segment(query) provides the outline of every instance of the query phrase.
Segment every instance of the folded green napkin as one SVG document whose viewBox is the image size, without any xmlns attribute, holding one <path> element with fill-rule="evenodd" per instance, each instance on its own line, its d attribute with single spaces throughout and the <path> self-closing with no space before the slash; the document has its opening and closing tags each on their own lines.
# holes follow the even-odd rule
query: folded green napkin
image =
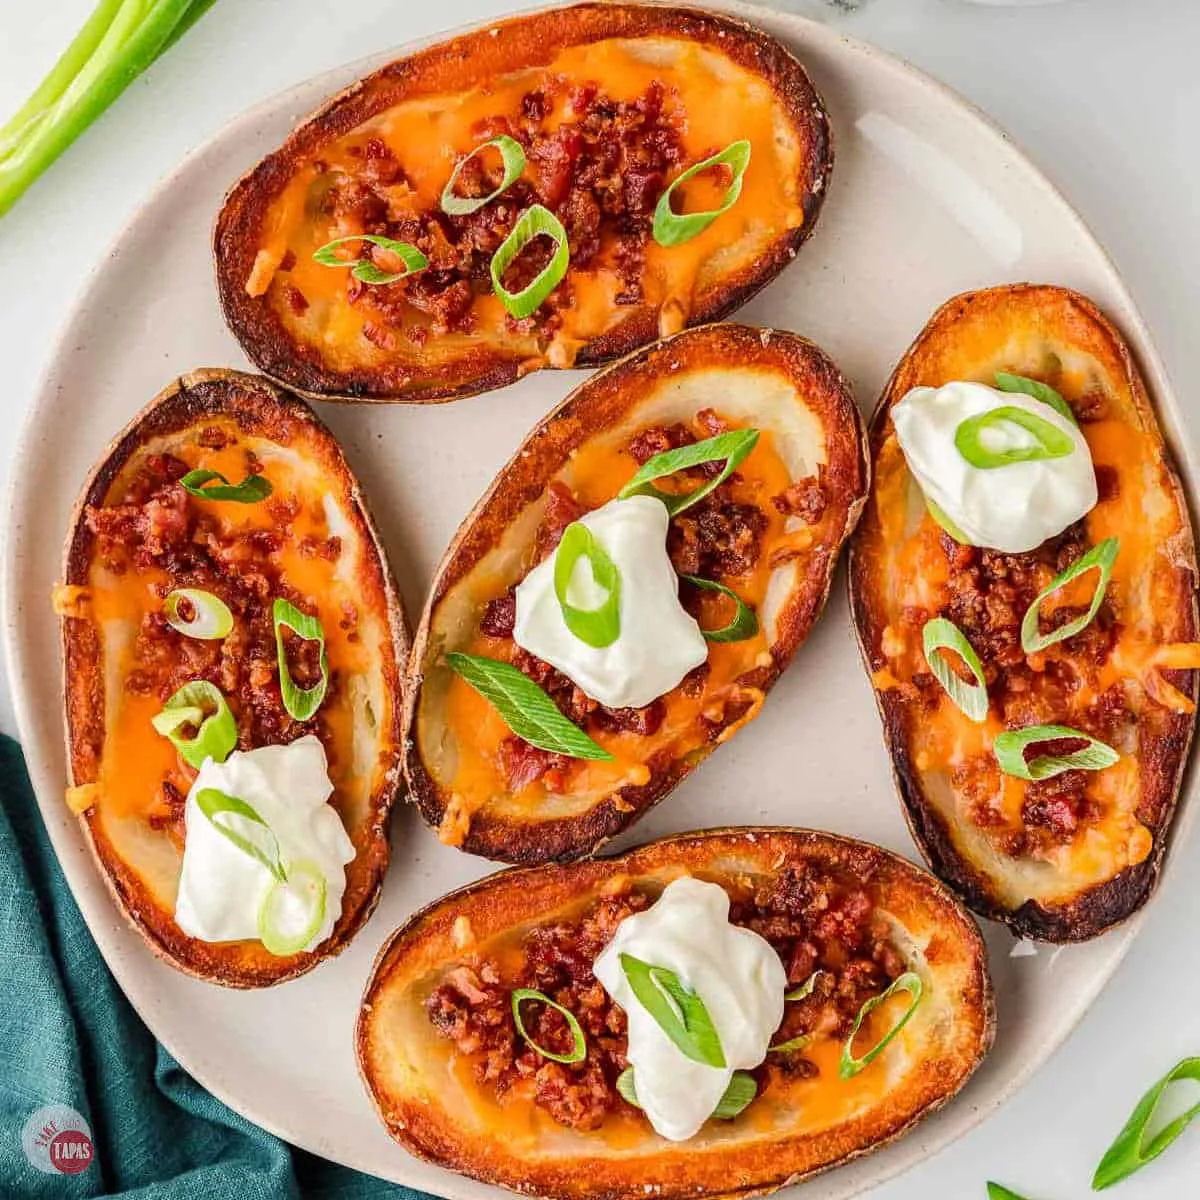
<svg viewBox="0 0 1200 1200">
<path fill-rule="evenodd" d="M 0 1195 L 7 1200 L 111 1196 L 129 1200 L 267 1200 L 307 1196 L 341 1200 L 419 1200 L 422 1194 L 341 1167 L 296 1150 L 232 1112 L 186 1074 L 139 1020 L 106 968 L 67 886 L 39 815 L 18 744 L 0 735 Z M 93 1149 L 81 1148 L 62 1110 L 30 1125 L 32 1115 L 53 1106 L 69 1106 L 89 1125 Z"/>
</svg>

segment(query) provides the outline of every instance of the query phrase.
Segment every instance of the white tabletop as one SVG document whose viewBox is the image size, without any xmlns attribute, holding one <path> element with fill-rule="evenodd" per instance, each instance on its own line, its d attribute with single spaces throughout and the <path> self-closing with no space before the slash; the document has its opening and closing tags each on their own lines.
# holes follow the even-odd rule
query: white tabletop
<svg viewBox="0 0 1200 1200">
<path fill-rule="evenodd" d="M 1194 131 L 1200 112 L 1200 76 L 1194 66 L 1200 11 L 1194 0 L 1070 0 L 1045 6 L 1003 7 L 991 0 L 776 0 L 781 6 L 812 12 L 921 66 L 960 91 L 1001 122 L 1066 193 L 1115 257 L 1148 322 L 1185 405 L 1189 403 L 1188 381 L 1200 375 L 1200 340 L 1195 337 L 1200 230 L 1194 202 L 1200 183 Z M 357 0 L 352 6 L 324 0 L 225 0 L 139 81 L 0 224 L 0 342 L 5 376 L 0 398 L 0 489 L 13 469 L 12 446 L 55 334 L 85 277 L 142 198 L 184 155 L 244 108 L 313 73 L 412 38 L 501 13 L 515 0 Z M 970 1135 L 923 1166 L 871 1193 L 872 1200 L 985 1200 L 984 1180 L 995 1178 L 1034 1200 L 1083 1200 L 1093 1168 L 1141 1092 L 1183 1056 L 1200 1054 L 1200 959 L 1194 947 L 1200 844 L 1195 836 L 1173 850 L 1173 866 L 1132 953 L 1074 1036 L 1018 1096 Z M 0 5 L 0 120 L 33 88 L 95 0 L 54 0 L 50 3 Z M 1165 1156 L 1120 1187 L 1120 1200 L 1182 1200 L 1200 1192 L 1200 1124 Z M 0 729 L 14 732 L 10 697 L 0 685 Z"/>
</svg>

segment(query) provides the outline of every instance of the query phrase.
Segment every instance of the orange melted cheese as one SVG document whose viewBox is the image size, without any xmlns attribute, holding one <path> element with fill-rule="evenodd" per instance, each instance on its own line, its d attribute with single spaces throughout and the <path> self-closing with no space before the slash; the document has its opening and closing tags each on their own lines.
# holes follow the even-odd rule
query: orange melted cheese
<svg viewBox="0 0 1200 1200">
<path fill-rule="evenodd" d="M 679 759 L 704 748 L 709 738 L 700 718 L 720 724 L 729 704 L 739 704 L 739 718 L 721 732 L 726 737 L 756 714 L 763 700 L 762 690 L 737 682 L 746 672 L 773 664 L 762 622 L 755 637 L 736 643 L 708 643 L 708 676 L 699 696 L 689 696 L 677 688 L 665 696 L 666 716 L 655 735 L 589 730 L 590 735 L 614 756 L 612 761 L 571 760 L 565 787 L 567 794 L 607 794 L 649 782 L 651 756 Z M 499 745 L 513 735 L 495 708 L 458 676 L 451 677 L 446 713 L 451 728 L 471 733 L 458 739 L 458 765 L 451 784 L 453 798 L 439 835 L 457 845 L 466 834 L 471 814 L 489 802 L 533 814 L 557 795 L 542 778 L 511 794 L 499 760 Z M 733 500 L 758 507 L 767 520 L 754 570 L 744 576 L 724 578 L 755 611 L 760 611 L 767 591 L 772 556 L 780 551 L 804 554 L 792 544 L 796 535 L 785 531 L 786 520 L 771 503 L 771 498 L 784 492 L 792 482 L 786 466 L 772 446 L 772 434 L 763 430 L 753 451 L 738 468 L 739 480 L 731 482 Z M 589 511 L 613 499 L 637 468 L 621 446 L 589 442 L 572 461 L 577 500 Z M 511 656 L 515 644 L 479 632 L 463 651 L 489 657 Z M 702 617 L 701 625 L 716 628 L 729 620 L 732 612 L 716 606 Z"/>
<path fill-rule="evenodd" d="M 164 704 L 158 696 L 133 694 L 122 686 L 135 665 L 134 638 L 145 616 L 162 611 L 162 594 L 171 586 L 165 573 L 153 569 L 113 574 L 94 560 L 89 575 L 92 613 L 107 642 L 106 656 L 119 645 L 119 661 L 107 663 L 109 690 L 98 799 L 100 810 L 115 817 L 145 816 L 154 810 L 162 781 L 171 781 L 182 793 L 188 791 L 195 773 L 179 759 L 171 741 L 155 732 L 150 720 Z M 215 501 L 189 496 L 188 504 L 200 506 L 219 521 L 222 532 L 278 529 L 277 519 L 271 516 L 271 500 L 298 500 L 298 511 L 289 522 L 282 548 L 271 555 L 284 582 L 315 605 L 324 631 L 330 670 L 346 680 L 365 669 L 367 651 L 345 619 L 342 603 L 354 601 L 353 585 L 336 577 L 337 564 L 318 556 L 306 557 L 296 548 L 305 536 L 324 539 L 330 536 L 319 478 L 303 476 L 292 459 L 275 453 L 269 441 L 251 444 L 274 488 L 270 500 L 252 504 Z M 354 769 L 349 755 L 354 720 L 349 687 L 342 687 L 324 703 L 318 717 L 323 744 L 348 748 L 343 756 L 331 755 L 331 775 L 336 791 L 348 786 Z M 168 450 L 193 468 L 216 470 L 235 483 L 245 476 L 247 443 L 232 421 L 215 419 L 208 424 L 223 429 L 231 443 L 216 451 L 190 443 L 172 444 Z M 141 460 L 136 458 L 111 487 L 107 503 L 119 501 L 127 482 Z M 236 715 L 237 697 L 226 696 Z"/>
<path fill-rule="evenodd" d="M 392 352 L 369 343 L 362 334 L 371 310 L 349 303 L 350 273 L 313 262 L 312 252 L 332 239 L 364 232 L 355 217 L 336 218 L 322 210 L 320 198 L 341 172 L 352 177 L 362 171 L 361 149 L 371 137 L 383 140 L 403 167 L 403 182 L 374 189 L 385 196 L 391 220 L 436 209 L 456 163 L 491 136 L 479 130 L 499 117 L 518 117 L 523 96 L 559 81 L 599 81 L 602 93 L 617 101 L 636 101 L 654 82 L 666 85 L 665 112 L 678 116 L 686 166 L 742 138 L 752 142 L 752 158 L 738 202 L 703 233 L 683 245 L 667 248 L 647 242 L 642 280 L 645 304 L 661 308 L 662 333 L 676 332 L 686 321 L 697 285 L 731 245 L 750 239 L 762 247 L 803 223 L 795 163 L 776 135 L 776 125 L 787 116 L 765 81 L 702 46 L 672 47 L 673 66 L 655 61 L 645 42 L 609 40 L 562 50 L 549 65 L 482 82 L 468 92 L 408 99 L 319 151 L 318 161 L 303 163 L 264 216 L 260 248 L 244 287 L 252 296 L 268 293 L 279 317 L 334 365 L 386 360 Z M 481 342 L 515 347 L 531 368 L 545 361 L 568 367 L 579 347 L 623 320 L 630 310 L 615 303 L 623 286 L 616 268 L 612 230 L 602 227 L 600 253 L 584 267 L 568 272 L 573 299 L 549 345 L 535 335 L 517 335 L 508 327 L 505 311 L 495 294 L 478 294 L 473 302 L 471 331 L 438 334 L 437 345 L 449 355 Z M 682 200 L 688 212 L 715 206 L 711 184 L 697 177 Z M 568 101 L 559 94 L 542 127 L 550 133 L 572 117 Z M 298 289 L 309 305 L 303 315 L 291 311 L 282 291 L 287 285 Z M 405 329 L 427 326 L 429 320 L 412 308 L 405 315 Z M 537 182 L 537 164 L 530 159 L 525 176 Z M 396 354 L 414 353 L 400 334 Z M 290 252 L 296 263 L 285 273 L 278 269 Z"/>
</svg>

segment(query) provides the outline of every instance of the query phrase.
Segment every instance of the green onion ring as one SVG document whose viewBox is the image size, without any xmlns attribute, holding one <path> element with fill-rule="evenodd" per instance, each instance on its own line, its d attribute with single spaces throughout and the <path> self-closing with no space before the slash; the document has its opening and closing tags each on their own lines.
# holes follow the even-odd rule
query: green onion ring
<svg viewBox="0 0 1200 1200">
<path fill-rule="evenodd" d="M 201 640 L 217 640 L 226 637 L 233 628 L 233 616 L 227 605 L 217 595 L 202 589 L 181 588 L 172 591 L 165 597 L 163 610 L 169 625 L 186 636 Z M 191 606 L 195 614 L 189 621 L 180 612 L 181 601 Z"/>
<path fill-rule="evenodd" d="M 1010 394 L 1017 393 L 1026 394 L 1048 405 L 1073 424 L 1079 425 L 1070 406 L 1058 391 L 1046 384 L 1026 377 L 1004 372 L 995 372 L 996 389 Z"/>
<path fill-rule="evenodd" d="M 911 1019 L 923 996 L 924 986 L 922 979 L 917 973 L 910 971 L 897 977 L 884 992 L 866 1001 L 859 1010 L 843 1048 L 839 1066 L 839 1076 L 843 1079 L 852 1078 L 873 1062 Z M 907 991 L 912 998 L 909 1007 L 887 1033 L 861 1058 L 854 1057 L 852 1048 L 856 1036 L 866 1018 L 873 1010 L 899 991 Z"/>
<path fill-rule="evenodd" d="M 1057 577 L 1039 593 L 1025 614 L 1021 627 L 1022 649 L 1028 654 L 1038 652 L 1058 642 L 1073 636 L 1090 624 L 1095 617 L 1103 600 L 1120 546 L 1119 539 L 1114 537 L 1101 541 Z M 1091 569 L 1098 570 L 1099 576 L 1089 608 L 1085 614 L 1045 634 L 1040 632 L 1040 607 L 1047 597 Z"/>
<path fill-rule="evenodd" d="M 583 1061 L 587 1054 L 586 1040 L 582 1029 L 575 1015 L 543 993 L 534 989 L 520 988 L 511 992 L 511 1007 L 514 1023 L 519 1034 L 538 1054 L 554 1062 L 569 1064 Z M 526 1001 L 538 1001 L 557 1011 L 566 1021 L 574 1040 L 574 1047 L 569 1054 L 561 1055 L 545 1049 L 530 1036 L 524 1025 L 519 1006 Z"/>
<path fill-rule="evenodd" d="M 733 600 L 736 607 L 734 616 L 728 624 L 713 630 L 700 629 L 706 640 L 717 643 L 728 643 L 742 641 L 756 636 L 760 627 L 755 612 L 732 588 L 718 582 L 684 574 L 683 579 L 700 589 L 718 592 Z"/>
<path fill-rule="evenodd" d="M 257 920 L 259 937 L 268 952 L 279 957 L 287 957 L 306 949 L 319 930 L 325 918 L 327 905 L 327 879 L 317 864 L 305 859 L 288 865 L 285 879 L 277 881 L 265 895 L 259 910 Z M 301 896 L 306 900 L 307 923 L 299 929 L 289 932 L 283 906 L 287 898 Z"/>
<path fill-rule="evenodd" d="M 813 1040 L 811 1035 L 801 1035 L 784 1042 L 774 1045 L 768 1047 L 768 1053 L 781 1053 L 790 1052 L 802 1049 L 808 1046 Z"/>
<path fill-rule="evenodd" d="M 511 232 L 492 256 L 490 271 L 494 290 L 509 314 L 516 320 L 533 315 L 566 274 L 569 263 L 568 237 L 565 228 L 555 215 L 542 205 L 536 203 L 522 214 Z M 502 285 L 503 274 L 527 245 L 541 235 L 550 236 L 556 243 L 555 253 L 540 273 L 521 292 L 511 293 Z"/>
<path fill-rule="evenodd" d="M 931 670 L 952 702 L 972 721 L 980 724 L 986 720 L 989 706 L 988 692 L 982 664 L 977 653 L 961 630 L 946 618 L 938 617 L 926 622 L 922 632 L 924 656 Z M 943 649 L 951 649 L 959 654 L 975 678 L 975 684 L 965 683 L 951 667 L 945 658 L 936 652 Z"/>
<path fill-rule="evenodd" d="M 687 242 L 700 234 L 717 218 L 733 206 L 741 195 L 744 176 L 751 158 L 751 142 L 743 139 L 734 142 L 718 153 L 688 168 L 667 187 L 658 200 L 653 223 L 652 236 L 657 243 L 665 247 L 671 247 Z M 732 168 L 733 178 L 720 205 L 714 209 L 695 213 L 679 214 L 672 209 L 671 202 L 675 189 L 706 169 L 720 164 L 726 164 Z"/>
<path fill-rule="evenodd" d="M 489 203 L 510 187 L 523 173 L 526 163 L 526 156 L 520 143 L 509 135 L 501 135 L 478 146 L 458 163 L 444 189 L 441 198 L 441 208 L 447 214 L 453 216 L 469 215 Z M 470 198 L 458 196 L 454 190 L 461 172 L 468 162 L 489 147 L 495 147 L 500 153 L 504 169 L 502 181 L 496 189 L 483 198 Z"/>
<path fill-rule="evenodd" d="M 979 469 L 995 469 L 1021 462 L 1051 460 L 1068 456 L 1075 452 L 1076 446 L 1072 437 L 1047 420 L 1016 406 L 1004 405 L 964 419 L 956 429 L 954 441 L 959 452 L 969 464 Z M 1035 446 L 1016 447 L 1006 450 L 993 450 L 984 445 L 982 435 L 987 429 L 1006 423 L 1016 425 L 1032 434 L 1039 443 Z"/>
<path fill-rule="evenodd" d="M 1103 1190 L 1125 1179 L 1164 1152 L 1200 1112 L 1200 1102 L 1194 1105 L 1168 1123 L 1147 1142 L 1146 1131 L 1166 1090 L 1171 1084 L 1181 1080 L 1200 1081 L 1200 1057 L 1190 1057 L 1182 1060 L 1141 1098 L 1124 1127 L 1104 1155 L 1095 1173 L 1092 1183 L 1093 1190 Z"/>
<path fill-rule="evenodd" d="M 989 1181 L 987 1185 L 988 1200 L 1024 1200 L 1026 1199 L 1002 1185 Z"/>
<path fill-rule="evenodd" d="M 692 506 L 722 483 L 746 458 L 757 444 L 759 433 L 758 429 L 747 428 L 730 431 L 655 455 L 642 465 L 618 495 L 622 500 L 636 494 L 649 495 L 661 500 L 672 517 Z M 654 480 L 669 476 L 680 470 L 722 460 L 726 463 L 721 472 L 690 493 L 677 494 L 665 492 L 652 486 Z"/>
<path fill-rule="evenodd" d="M 575 637 L 594 648 L 604 648 L 616 641 L 620 633 L 621 576 L 615 564 L 589 528 L 581 522 L 576 521 L 568 525 L 556 550 L 553 574 L 554 590 L 567 628 Z M 580 558 L 588 559 L 595 584 L 608 593 L 601 604 L 595 609 L 581 609 L 571 604 L 567 597 L 573 573 Z"/>
<path fill-rule="evenodd" d="M 615 1081 L 615 1085 L 620 1095 L 631 1105 L 640 1109 L 642 1107 L 637 1097 L 634 1081 L 634 1069 L 631 1065 L 621 1072 Z"/>
<path fill-rule="evenodd" d="M 1001 770 L 1012 776 L 1031 781 L 1037 781 L 1053 777 L 1070 770 L 1102 770 L 1115 764 L 1120 758 L 1119 753 L 1109 745 L 1077 729 L 1058 725 L 1036 725 L 1004 732 L 996 737 L 993 749 Z M 1031 761 L 1026 761 L 1025 752 L 1028 746 L 1039 743 L 1066 739 L 1086 741 L 1088 745 L 1084 748 L 1066 755 L 1049 755 L 1036 757 Z"/>
<path fill-rule="evenodd" d="M 171 741 L 184 762 L 198 770 L 208 758 L 222 763 L 236 746 L 238 736 L 236 722 L 224 696 L 214 684 L 202 679 L 184 685 L 167 700 L 162 710 L 151 718 L 151 724 L 157 732 Z M 181 731 L 187 725 L 196 729 L 194 737 L 185 738 Z"/>
<path fill-rule="evenodd" d="M 378 285 L 393 283 L 421 270 L 428 266 L 428 260 L 425 254 L 412 244 L 376 235 L 360 234 L 336 239 L 325 244 L 312 254 L 313 259 L 322 265 L 338 268 L 350 268 L 353 277 L 367 284 Z M 370 258 L 364 257 L 350 261 L 343 259 L 336 254 L 336 248 L 351 242 L 368 242 L 396 255 L 404 265 L 405 269 L 399 272 L 387 272 L 380 269 Z"/>
<path fill-rule="evenodd" d="M 826 972 L 818 969 L 811 974 L 800 987 L 784 995 L 785 1002 L 797 1002 L 808 998 L 813 992 L 819 977 Z"/>
<path fill-rule="evenodd" d="M 283 598 L 276 598 L 273 605 L 273 618 L 281 692 L 285 709 L 296 721 L 306 721 L 314 715 L 322 703 L 328 686 L 329 672 L 323 627 L 318 617 L 305 614 Z M 318 641 L 320 649 L 320 680 L 310 688 L 304 690 L 294 683 L 288 666 L 283 631 L 285 626 L 303 639 Z"/>
<path fill-rule="evenodd" d="M 287 875 L 282 864 L 277 840 L 267 823 L 255 809 L 245 801 L 214 788 L 202 788 L 196 795 L 197 806 L 214 828 L 241 851 L 259 862 L 273 875 L 277 882 L 286 882 Z M 261 829 L 262 844 L 217 818 L 227 815 L 240 819 L 256 829 Z"/>
<path fill-rule="evenodd" d="M 620 953 L 619 960 L 623 971 L 637 1000 L 679 1050 L 691 1060 L 716 1068 L 725 1068 L 726 1062 L 718 1034 L 705 1005 L 699 995 L 685 987 L 674 972 L 666 968 L 649 964 L 626 953 Z"/>
<path fill-rule="evenodd" d="M 752 1075 L 743 1071 L 735 1071 L 728 1086 L 711 1117 L 718 1119 L 733 1119 L 743 1111 L 756 1096 L 757 1088 Z M 634 1068 L 630 1065 L 616 1078 L 615 1085 L 620 1095 L 631 1105 L 640 1109 L 642 1107 L 637 1097 L 634 1079 Z"/>
<path fill-rule="evenodd" d="M 182 487 L 190 494 L 204 499 L 230 501 L 241 503 L 256 503 L 271 495 L 273 489 L 269 480 L 263 475 L 247 474 L 239 484 L 231 485 L 226 477 L 219 472 L 203 469 L 188 471 L 179 481 Z M 214 479 L 221 483 L 211 487 L 204 486 Z"/>
<path fill-rule="evenodd" d="M 965 535 L 957 525 L 953 523 L 941 507 L 934 501 L 926 495 L 925 500 L 927 511 L 936 524 L 940 526 L 949 536 L 961 545 L 971 545 L 970 539 Z"/>
</svg>

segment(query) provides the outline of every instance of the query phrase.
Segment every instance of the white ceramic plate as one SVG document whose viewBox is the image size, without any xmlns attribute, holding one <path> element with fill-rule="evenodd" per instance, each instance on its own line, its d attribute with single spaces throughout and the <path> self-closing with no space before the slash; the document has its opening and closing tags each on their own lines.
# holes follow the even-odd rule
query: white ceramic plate
<svg viewBox="0 0 1200 1200">
<path fill-rule="evenodd" d="M 65 773 L 60 710 L 58 626 L 48 603 L 72 501 L 90 466 L 127 419 L 174 376 L 197 366 L 245 363 L 219 315 L 209 258 L 210 227 L 225 189 L 325 97 L 386 59 L 333 70 L 273 99 L 234 122 L 162 184 L 98 266 L 61 338 L 16 457 L 5 578 L 6 643 L 20 729 L 43 813 L 71 887 L 108 964 L 145 1021 L 191 1074 L 246 1117 L 306 1149 L 384 1177 L 460 1200 L 478 1200 L 490 1190 L 407 1157 L 377 1124 L 357 1075 L 351 1041 L 359 997 L 378 946 L 415 908 L 489 870 L 488 864 L 441 845 L 404 805 L 395 817 L 393 860 L 378 912 L 346 953 L 302 979 L 266 992 L 236 993 L 188 979 L 156 960 L 118 914 L 62 801 Z M 869 412 L 892 366 L 938 303 L 962 289 L 1026 279 L 1067 284 L 1093 296 L 1131 340 L 1177 452 L 1187 446 L 1170 386 L 1129 296 L 1105 254 L 1061 196 L 1000 132 L 953 94 L 905 64 L 819 24 L 748 6 L 737 10 L 793 45 L 829 104 L 838 151 L 832 191 L 813 240 L 779 279 L 741 312 L 738 319 L 800 331 L 826 347 L 850 378 Z M 827 612 L 761 715 L 620 843 L 710 825 L 759 822 L 809 825 L 862 837 L 916 857 L 894 794 L 869 684 L 861 669 L 840 581 Z M 581 376 L 546 371 L 501 392 L 431 408 L 331 406 L 321 408 L 368 491 L 410 616 L 418 615 L 431 572 L 458 523 L 525 433 Z M 1135 933 L 1135 923 L 1086 946 L 1014 955 L 1011 936 L 987 929 L 1000 1010 L 995 1051 L 959 1099 L 896 1146 L 799 1189 L 804 1196 L 842 1200 L 929 1156 L 1001 1103 L 1062 1042 L 1115 968 Z"/>
</svg>

